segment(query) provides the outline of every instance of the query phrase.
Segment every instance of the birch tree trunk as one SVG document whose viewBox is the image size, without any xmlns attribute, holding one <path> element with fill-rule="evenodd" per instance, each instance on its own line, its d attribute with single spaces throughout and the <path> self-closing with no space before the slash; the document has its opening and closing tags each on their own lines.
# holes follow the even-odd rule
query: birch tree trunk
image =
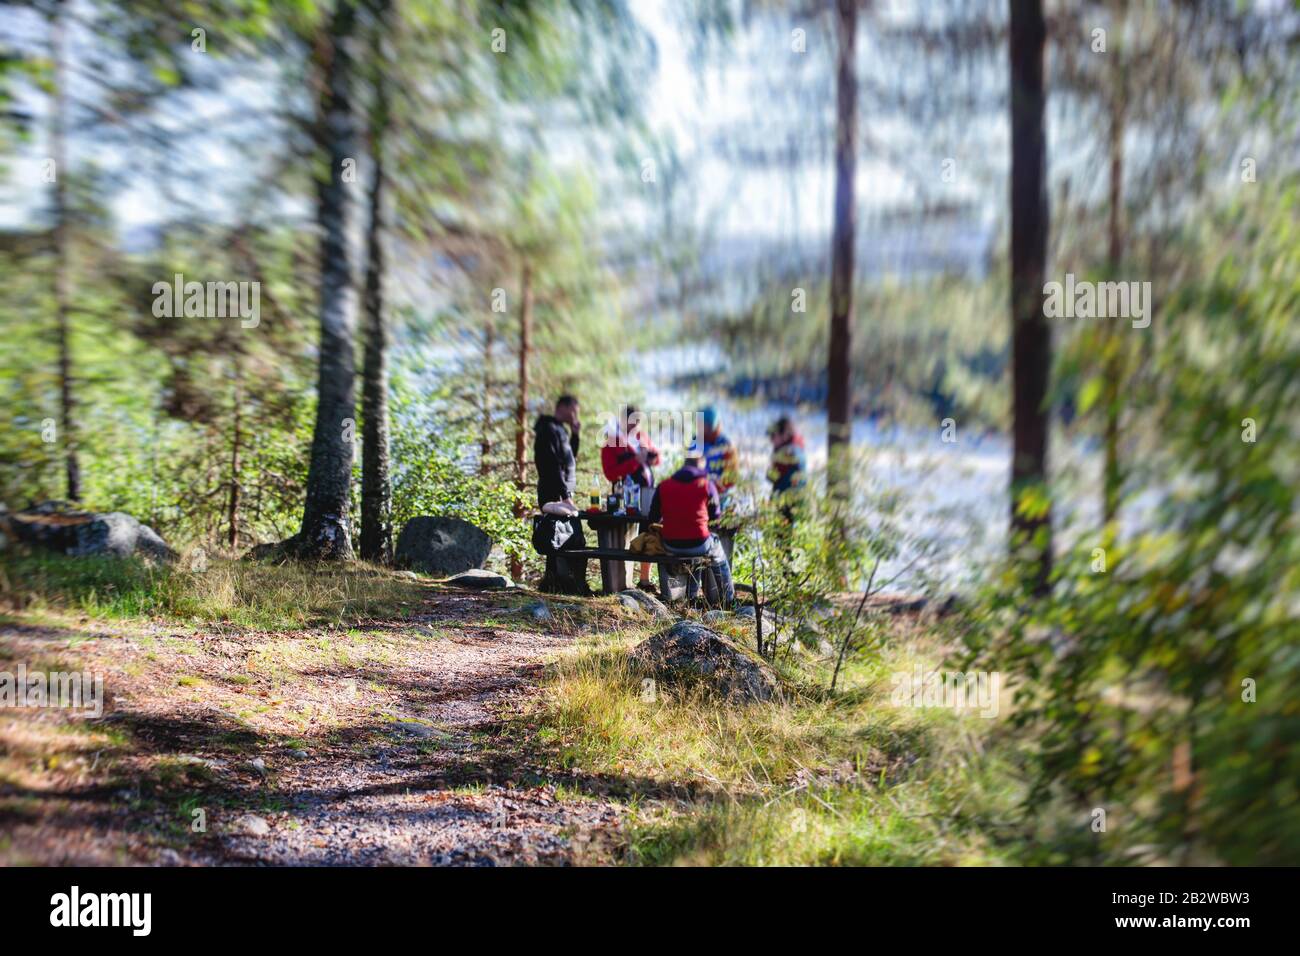
<svg viewBox="0 0 1300 956">
<path fill-rule="evenodd" d="M 320 260 L 320 338 L 317 417 L 314 430 L 303 523 L 292 549 L 300 557 L 312 559 L 350 559 L 353 555 L 350 539 L 349 515 L 355 427 L 355 328 L 356 296 L 348 230 L 354 204 L 352 194 L 356 182 L 344 180 L 350 169 L 354 178 L 358 154 L 352 98 L 353 62 L 349 47 L 357 24 L 354 0 L 339 0 L 332 16 L 324 75 L 324 107 L 317 133 L 328 167 L 318 185 L 318 221 L 321 233 Z"/>
</svg>

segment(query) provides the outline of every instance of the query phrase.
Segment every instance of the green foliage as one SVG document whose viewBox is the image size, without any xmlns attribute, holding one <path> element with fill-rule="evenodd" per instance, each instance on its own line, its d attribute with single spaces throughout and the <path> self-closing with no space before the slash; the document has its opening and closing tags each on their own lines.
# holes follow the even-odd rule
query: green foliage
<svg viewBox="0 0 1300 956">
<path fill-rule="evenodd" d="M 1031 607 L 1012 594 L 997 595 L 968 622 L 967 645 L 989 666 L 1007 669 L 1019 678 L 1016 719 L 1040 741 L 1028 813 L 1058 794 L 1084 807 L 1106 807 L 1126 849 L 1145 844 L 1193 860 L 1279 865 L 1300 862 L 1300 669 L 1300 537 L 1295 526 L 1300 460 L 1292 416 L 1300 403 L 1300 337 L 1293 319 L 1300 307 L 1300 245 L 1296 240 L 1297 194 L 1293 188 L 1254 196 L 1204 219 L 1204 233 L 1185 236 L 1179 249 L 1194 269 L 1156 319 L 1167 327 L 1154 355 L 1150 412 L 1160 420 L 1161 445 L 1147 466 L 1159 479 L 1162 498 L 1143 532 L 1115 543 L 1107 534 L 1078 528 L 1076 554 L 1062 563 L 1051 599 Z M 1243 431 L 1248 417 L 1259 425 L 1254 442 Z M 1106 571 L 1098 572 L 1094 548 L 1104 548 Z M 1213 237 L 1235 235 L 1229 248 Z"/>
<path fill-rule="evenodd" d="M 475 467 L 479 438 L 469 420 L 457 421 L 446 391 L 431 396 L 417 394 L 405 377 L 394 376 L 395 396 L 392 406 L 393 504 L 394 527 L 400 528 L 413 517 L 424 515 L 454 516 L 470 522 L 485 530 L 509 557 L 527 558 L 533 553 L 529 541 L 531 526 L 516 517 L 516 502 L 520 497 L 534 505 L 531 488 L 520 495 L 511 479 L 500 470 L 483 474 Z"/>
</svg>

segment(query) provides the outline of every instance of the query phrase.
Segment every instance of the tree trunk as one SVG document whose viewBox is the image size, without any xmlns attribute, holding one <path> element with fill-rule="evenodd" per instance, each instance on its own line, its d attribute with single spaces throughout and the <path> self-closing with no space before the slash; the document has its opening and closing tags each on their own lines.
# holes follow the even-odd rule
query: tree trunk
<svg viewBox="0 0 1300 956">
<path fill-rule="evenodd" d="M 515 450 L 515 479 L 518 492 L 516 515 L 521 518 L 526 514 L 527 476 L 527 410 L 531 345 L 533 297 L 532 269 L 529 263 L 525 262 L 522 273 L 518 365 L 519 388 L 516 409 Z M 521 559 L 517 557 L 511 559 L 511 577 L 517 581 L 522 578 L 523 568 Z"/>
<path fill-rule="evenodd" d="M 66 142 L 67 104 L 65 0 L 58 0 L 54 9 L 51 26 L 54 93 L 52 113 L 51 151 L 54 164 L 54 221 L 52 233 L 54 252 L 53 290 L 56 314 L 56 332 L 62 440 L 65 451 L 66 495 L 71 502 L 79 501 L 82 496 L 81 470 L 79 461 L 75 395 L 73 391 L 70 331 L 71 298 L 72 294 L 66 175 Z"/>
<path fill-rule="evenodd" d="M 228 541 L 232 552 L 238 548 L 241 498 L 242 405 L 243 398 L 242 379 L 242 370 L 237 351 L 234 355 L 233 420 L 233 430 L 231 447 L 228 510 Z"/>
<path fill-rule="evenodd" d="M 493 359 L 495 339 L 495 323 L 493 319 L 493 313 L 489 310 L 487 314 L 483 345 L 483 377 L 480 410 L 481 414 L 480 425 L 480 451 L 479 472 L 480 476 L 488 476 L 490 469 L 490 458 L 492 451 L 492 442 L 491 437 L 493 404 L 492 391 L 494 383 L 493 368 Z"/>
<path fill-rule="evenodd" d="M 831 257 L 831 316 L 828 362 L 828 489 L 834 498 L 847 499 L 851 491 L 849 487 L 848 453 L 851 439 L 852 385 L 850 364 L 855 232 L 855 183 L 857 128 L 857 86 L 855 72 L 857 0 L 836 0 L 837 62 L 836 82 L 837 104 L 835 159 L 836 184 Z"/>
<path fill-rule="evenodd" d="M 383 66 L 374 70 L 375 100 L 371 138 L 371 150 L 374 166 L 369 202 L 370 211 L 364 303 L 364 348 L 362 394 L 362 483 L 360 555 L 364 560 L 386 565 L 391 563 L 393 557 L 388 406 L 388 331 L 384 313 L 385 243 L 386 218 L 384 192 L 386 170 L 384 149 L 388 123 L 388 99 Z M 376 39 L 376 50 L 382 43 L 384 17 L 381 9 Z"/>
<path fill-rule="evenodd" d="M 1039 595 L 1049 591 L 1052 557 L 1050 504 L 1028 510 L 1021 507 L 1025 493 L 1047 496 L 1049 417 L 1047 399 L 1051 357 L 1051 330 L 1044 314 L 1042 292 L 1045 277 L 1049 216 L 1047 192 L 1047 154 L 1044 118 L 1046 98 L 1043 75 L 1045 32 L 1041 0 L 1009 0 L 1010 13 L 1011 203 L 1011 278 L 1013 409 L 1013 449 L 1011 479 L 1011 523 L 1013 552 L 1022 560 L 1026 581 Z"/>
<path fill-rule="evenodd" d="M 322 236 L 320 250 L 320 336 L 317 416 L 314 431 L 303 525 L 291 548 L 300 558 L 351 559 L 349 516 L 355 421 L 355 322 L 356 298 L 348 233 L 353 204 L 352 183 L 344 181 L 345 161 L 353 169 L 358 153 L 352 104 L 353 61 L 348 47 L 357 22 L 354 0 L 339 0 L 332 17 L 323 88 L 324 105 L 316 137 L 328 164 L 327 175 L 318 182 L 318 221 Z"/>
<path fill-rule="evenodd" d="M 1103 517 L 1109 538 L 1114 534 L 1123 480 L 1119 458 L 1121 379 L 1124 373 L 1121 351 L 1122 340 L 1115 326 L 1107 325 L 1104 334 L 1104 366 L 1103 370 L 1105 427 L 1104 438 Z M 1118 282 L 1123 255 L 1123 146 L 1124 126 L 1123 71 L 1117 67 L 1117 87 L 1110 104 L 1109 171 L 1109 209 L 1107 266 L 1110 280 Z"/>
</svg>

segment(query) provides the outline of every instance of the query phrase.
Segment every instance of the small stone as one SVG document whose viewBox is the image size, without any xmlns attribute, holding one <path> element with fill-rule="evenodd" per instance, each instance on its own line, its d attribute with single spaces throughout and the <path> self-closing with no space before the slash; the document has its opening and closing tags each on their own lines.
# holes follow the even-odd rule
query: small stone
<svg viewBox="0 0 1300 956">
<path fill-rule="evenodd" d="M 254 771 L 263 776 L 267 775 L 268 771 L 266 764 L 263 758 L 259 757 L 252 760 L 249 765 Z"/>
<path fill-rule="evenodd" d="M 502 575 L 480 569 L 472 569 L 446 579 L 446 583 L 452 585 L 474 590 L 503 590 L 510 587 L 510 581 Z"/>
<path fill-rule="evenodd" d="M 538 601 L 524 607 L 524 610 L 532 619 L 541 622 L 549 622 L 554 618 L 548 604 L 543 601 Z"/>
<path fill-rule="evenodd" d="M 261 837 L 270 834 L 270 825 L 264 818 L 251 814 L 245 814 L 236 820 L 234 826 L 235 831 L 244 835 Z"/>
<path fill-rule="evenodd" d="M 656 596 L 637 588 L 630 588 L 618 593 L 617 598 L 621 605 L 635 612 L 647 614 L 658 620 L 670 621 L 676 619 L 673 614 Z"/>
<path fill-rule="evenodd" d="M 439 733 L 437 729 L 427 724 L 414 720 L 398 720 L 395 726 L 397 730 L 422 738 L 436 737 Z"/>
</svg>

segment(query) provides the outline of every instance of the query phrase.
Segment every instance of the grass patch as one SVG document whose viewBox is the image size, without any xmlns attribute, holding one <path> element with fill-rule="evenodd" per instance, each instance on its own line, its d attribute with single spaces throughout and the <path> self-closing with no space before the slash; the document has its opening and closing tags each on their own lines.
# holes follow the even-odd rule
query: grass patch
<svg viewBox="0 0 1300 956">
<path fill-rule="evenodd" d="M 642 864 L 773 865 L 950 865 L 1011 862 L 1015 838 L 1000 821 L 1009 819 L 1022 793 L 1012 754 L 999 741 L 993 722 L 936 708 L 895 707 L 891 702 L 892 674 L 910 670 L 919 659 L 932 665 L 943 655 L 927 638 L 848 660 L 837 694 L 828 693 L 830 661 L 792 657 L 784 667 L 789 692 L 781 702 L 740 706 L 724 704 L 701 688 L 655 687 L 653 695 L 643 692 L 642 676 L 629 667 L 626 651 L 635 637 L 627 633 L 617 642 L 597 642 L 548 669 L 545 699 L 534 715 L 539 740 L 564 768 L 581 773 L 655 782 L 666 795 L 634 814 L 627 833 L 627 861 Z M 683 791 L 695 795 L 687 801 L 670 796 Z"/>
<path fill-rule="evenodd" d="M 318 626 L 348 626 L 376 618 L 405 618 L 418 608 L 428 585 L 417 580 L 363 564 L 290 564 L 275 566 L 253 562 L 213 560 L 204 572 L 154 565 L 141 560 L 100 557 L 72 558 L 56 555 L 7 555 L 0 566 L 0 601 L 12 607 L 40 611 L 46 609 L 78 612 L 100 619 L 163 618 L 176 621 L 221 622 L 252 629 L 281 630 Z"/>
</svg>

